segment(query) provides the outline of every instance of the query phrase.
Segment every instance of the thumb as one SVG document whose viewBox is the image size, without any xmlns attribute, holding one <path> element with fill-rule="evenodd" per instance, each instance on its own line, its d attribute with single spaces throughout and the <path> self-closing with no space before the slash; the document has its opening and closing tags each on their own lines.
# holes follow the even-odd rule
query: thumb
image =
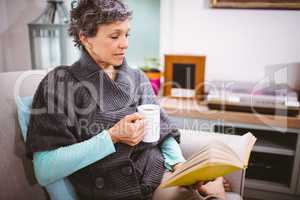
<svg viewBox="0 0 300 200">
<path fill-rule="evenodd" d="M 195 185 L 197 190 L 201 193 L 205 192 L 205 182 L 203 181 L 198 181 Z"/>
<path fill-rule="evenodd" d="M 197 189 L 200 193 L 207 194 L 207 186 L 202 183 L 198 185 L 197 184 Z"/>
<path fill-rule="evenodd" d="M 205 184 L 205 182 L 203 181 L 198 181 L 196 184 L 197 189 L 198 188 Z"/>
<path fill-rule="evenodd" d="M 136 113 L 131 114 L 126 116 L 125 120 L 127 121 L 125 122 L 134 122 L 134 121 L 143 119 L 143 116 L 140 114 L 136 112 Z"/>
</svg>

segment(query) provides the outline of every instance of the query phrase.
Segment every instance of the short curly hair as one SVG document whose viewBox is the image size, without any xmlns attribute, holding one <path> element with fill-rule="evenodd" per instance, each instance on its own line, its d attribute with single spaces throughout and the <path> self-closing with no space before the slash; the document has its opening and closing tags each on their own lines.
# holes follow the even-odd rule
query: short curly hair
<svg viewBox="0 0 300 200">
<path fill-rule="evenodd" d="M 127 19 L 132 17 L 132 12 L 128 8 L 122 1 L 118 0 L 74 0 L 71 5 L 70 18 L 70 23 L 68 31 L 70 36 L 72 36 L 76 47 L 82 48 L 82 44 L 80 40 L 79 35 L 81 33 L 88 37 L 94 37 L 96 34 L 98 29 L 98 25 L 107 24 L 118 21 L 124 21 Z"/>
</svg>

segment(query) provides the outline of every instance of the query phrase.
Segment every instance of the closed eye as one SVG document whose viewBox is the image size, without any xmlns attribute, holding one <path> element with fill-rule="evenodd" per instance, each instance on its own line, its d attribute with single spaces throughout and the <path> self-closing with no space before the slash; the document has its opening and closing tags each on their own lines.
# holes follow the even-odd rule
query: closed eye
<svg viewBox="0 0 300 200">
<path fill-rule="evenodd" d="M 112 39 L 118 39 L 120 36 L 120 34 L 111 34 L 110 37 Z"/>
</svg>

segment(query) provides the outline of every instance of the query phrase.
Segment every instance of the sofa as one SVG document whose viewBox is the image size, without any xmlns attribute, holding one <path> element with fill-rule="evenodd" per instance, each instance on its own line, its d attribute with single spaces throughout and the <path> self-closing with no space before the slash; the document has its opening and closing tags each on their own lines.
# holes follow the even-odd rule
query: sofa
<svg viewBox="0 0 300 200">
<path fill-rule="evenodd" d="M 40 81 L 44 77 L 47 72 L 39 70 L 34 70 L 30 71 L 24 71 L 0 73 L 0 89 L 1 93 L 0 100 L 0 145 L 1 149 L 0 154 L 0 176 L 1 180 L 0 187 L 0 199 L 11 200 L 25 199 L 44 200 L 49 199 L 47 192 L 36 182 L 34 175 L 32 163 L 25 155 L 25 145 L 20 132 L 21 131 L 18 122 L 17 109 L 15 101 L 15 96 L 32 96 Z M 239 171 L 226 176 L 226 177 L 231 184 L 233 189 L 233 192 L 242 196 L 243 195 L 244 181 L 244 171 Z M 194 139 L 189 136 L 182 135 L 182 142 L 181 146 L 186 157 L 190 156 L 193 152 L 197 151 L 197 145 L 188 145 Z M 242 198 L 234 198 L 238 200 Z"/>
</svg>

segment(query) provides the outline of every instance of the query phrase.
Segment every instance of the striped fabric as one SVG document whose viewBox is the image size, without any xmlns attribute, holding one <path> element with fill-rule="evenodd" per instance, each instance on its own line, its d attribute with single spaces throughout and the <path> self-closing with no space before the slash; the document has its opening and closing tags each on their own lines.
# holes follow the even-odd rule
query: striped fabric
<svg viewBox="0 0 300 200">
<path fill-rule="evenodd" d="M 46 107 L 53 103 L 54 109 L 61 112 L 49 113 L 38 116 L 32 116 L 29 127 L 27 146 L 27 151 L 30 153 L 38 151 L 54 149 L 86 140 L 99 133 L 103 130 L 111 127 L 126 115 L 135 113 L 138 105 L 151 103 L 158 104 L 155 100 L 152 88 L 148 80 L 143 73 L 138 70 L 134 70 L 128 67 L 125 61 L 121 66 L 116 67 L 118 72 L 115 80 L 111 80 L 107 74 L 99 68 L 86 52 L 83 52 L 82 56 L 78 62 L 74 63 L 71 67 L 65 66 L 59 67 L 49 73 L 41 83 L 33 101 L 33 107 L 37 108 Z M 170 136 L 179 139 L 179 133 L 163 111 L 161 113 L 161 136 L 159 142 L 150 144 L 141 142 L 140 144 L 134 147 L 119 143 L 115 144 L 116 152 L 93 164 L 78 171 L 70 176 L 70 180 L 73 184 L 79 196 L 83 199 L 146 199 L 151 198 L 152 193 L 159 184 L 164 172 L 164 162 L 158 146 L 160 145 L 163 140 Z M 90 106 L 95 105 L 94 109 L 87 113 L 80 113 L 79 110 Z M 62 103 L 58 101 L 62 96 L 66 97 L 70 93 L 75 95 L 68 100 Z M 58 109 L 62 104 L 64 108 Z M 92 86 L 92 90 L 88 87 Z"/>
</svg>

